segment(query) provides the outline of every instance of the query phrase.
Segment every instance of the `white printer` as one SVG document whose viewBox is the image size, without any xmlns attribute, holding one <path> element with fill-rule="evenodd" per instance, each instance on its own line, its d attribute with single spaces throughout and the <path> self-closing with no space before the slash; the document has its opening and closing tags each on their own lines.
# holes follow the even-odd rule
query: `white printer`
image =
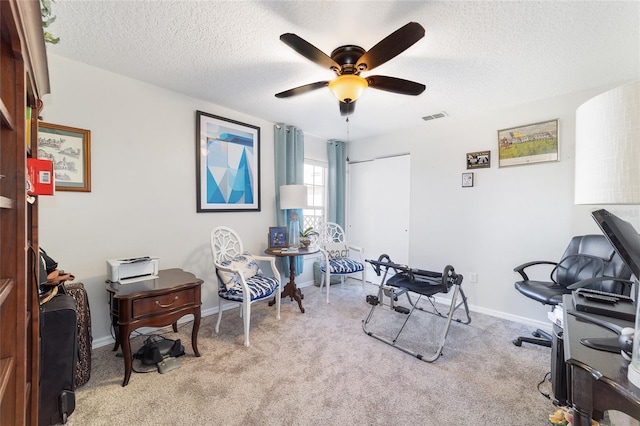
<svg viewBox="0 0 640 426">
<path fill-rule="evenodd" d="M 151 279 L 158 278 L 159 262 L 158 258 L 147 256 L 142 257 L 115 259 L 109 259 L 106 261 L 107 265 L 107 279 L 112 282 L 117 282 L 121 284 L 126 284 Z"/>
</svg>

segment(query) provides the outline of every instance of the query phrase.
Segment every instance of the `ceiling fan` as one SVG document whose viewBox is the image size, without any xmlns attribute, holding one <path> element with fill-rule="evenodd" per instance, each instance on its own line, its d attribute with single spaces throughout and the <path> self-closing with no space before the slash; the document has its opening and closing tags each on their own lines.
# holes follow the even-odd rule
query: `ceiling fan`
<svg viewBox="0 0 640 426">
<path fill-rule="evenodd" d="M 312 61 L 335 72 L 337 77 L 330 81 L 320 81 L 293 88 L 276 94 L 276 98 L 285 98 L 297 95 L 328 86 L 338 99 L 341 115 L 345 116 L 355 112 L 355 102 L 365 88 L 369 87 L 399 94 L 417 96 L 425 90 L 425 85 L 415 82 L 398 78 L 378 75 L 362 77 L 360 73 L 366 71 L 370 71 L 400 54 L 423 37 L 425 33 L 424 28 L 418 23 L 410 22 L 397 30 L 382 40 L 368 51 L 359 46 L 351 45 L 346 45 L 336 48 L 329 56 L 308 42 L 293 33 L 285 33 L 280 36 L 280 40 L 300 54 Z"/>
</svg>

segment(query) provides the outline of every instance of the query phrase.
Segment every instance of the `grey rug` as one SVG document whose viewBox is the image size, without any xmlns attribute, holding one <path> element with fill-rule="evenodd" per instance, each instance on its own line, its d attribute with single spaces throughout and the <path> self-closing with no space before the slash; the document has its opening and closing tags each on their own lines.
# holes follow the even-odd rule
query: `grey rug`
<svg viewBox="0 0 640 426">
<path fill-rule="evenodd" d="M 426 363 L 366 335 L 362 329 L 362 321 L 369 310 L 360 282 L 348 281 L 345 285 L 332 285 L 330 305 L 325 303 L 325 295 L 313 287 L 303 289 L 305 314 L 300 313 L 296 303 L 283 298 L 280 321 L 275 320 L 275 308 L 263 303 L 253 304 L 249 348 L 243 346 L 242 321 L 236 309 L 224 313 L 219 335 L 214 332 L 216 315 L 202 319 L 198 342 L 201 358 L 194 357 L 190 339 L 192 322 L 184 324 L 176 335 L 169 328 L 163 329 L 166 338 L 181 339 L 188 353 L 179 359 L 182 366 L 165 374 L 155 371 L 144 374 L 133 373 L 128 386 L 121 387 L 125 364 L 108 346 L 93 350 L 91 380 L 76 391 L 76 409 L 67 424 L 72 426 L 105 425 L 384 425 L 396 424 L 427 425 L 503 425 L 511 424 L 539 426 L 548 424 L 548 415 L 556 409 L 536 388 L 550 368 L 550 349 L 525 344 L 519 348 L 510 343 L 513 338 L 531 331 L 523 325 L 472 312 L 471 325 L 452 323 L 442 356 L 433 363 Z M 444 320 L 415 313 L 402 336 L 405 345 L 415 345 L 418 352 L 430 350 L 430 338 L 437 337 Z M 402 315 L 383 308 L 378 308 L 369 328 L 388 333 Z M 134 351 L 142 345 L 144 337 L 136 337 L 131 344 Z M 550 393 L 550 383 L 544 382 L 541 390 Z M 369 286 L 367 294 L 375 294 L 375 287 Z"/>
</svg>

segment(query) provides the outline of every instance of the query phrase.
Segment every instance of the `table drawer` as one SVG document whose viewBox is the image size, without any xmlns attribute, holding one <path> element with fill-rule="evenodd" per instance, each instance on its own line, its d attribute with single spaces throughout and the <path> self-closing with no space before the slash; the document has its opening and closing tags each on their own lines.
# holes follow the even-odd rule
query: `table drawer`
<svg viewBox="0 0 640 426">
<path fill-rule="evenodd" d="M 151 296 L 139 299 L 133 301 L 131 317 L 135 319 L 147 316 L 161 315 L 181 308 L 185 306 L 194 306 L 196 298 L 196 288 L 191 288 L 175 292 L 167 293 L 167 294 Z"/>
</svg>

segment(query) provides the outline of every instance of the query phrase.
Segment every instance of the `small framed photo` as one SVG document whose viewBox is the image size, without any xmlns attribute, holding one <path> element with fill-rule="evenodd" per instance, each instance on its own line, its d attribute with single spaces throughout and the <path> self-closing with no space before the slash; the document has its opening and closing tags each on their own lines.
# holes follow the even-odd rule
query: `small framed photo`
<svg viewBox="0 0 640 426">
<path fill-rule="evenodd" d="M 38 139 L 37 158 L 51 160 L 53 164 L 55 191 L 91 192 L 91 164 L 90 131 L 51 123 L 39 122 L 38 127 Z"/>
<path fill-rule="evenodd" d="M 481 152 L 466 153 L 466 163 L 467 169 L 490 168 L 490 151 L 479 151 Z"/>
<path fill-rule="evenodd" d="M 268 237 L 268 248 L 272 249 L 275 248 L 283 248 L 287 247 L 287 227 L 270 227 Z"/>
<path fill-rule="evenodd" d="M 464 172 L 466 173 L 462 173 L 462 187 L 473 187 L 474 185 L 474 173 L 472 172 Z"/>
<path fill-rule="evenodd" d="M 559 161 L 559 120 L 555 119 L 547 121 L 535 123 L 506 129 L 498 130 L 498 143 L 499 167 L 554 161 Z"/>
</svg>

